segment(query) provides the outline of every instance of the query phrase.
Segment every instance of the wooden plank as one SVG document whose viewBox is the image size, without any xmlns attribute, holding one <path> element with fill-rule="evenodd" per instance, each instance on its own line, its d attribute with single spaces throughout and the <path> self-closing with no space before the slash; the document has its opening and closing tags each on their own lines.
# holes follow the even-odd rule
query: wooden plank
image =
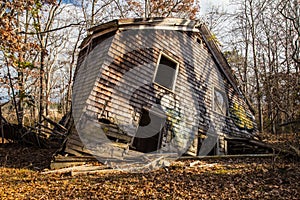
<svg viewBox="0 0 300 200">
<path fill-rule="evenodd" d="M 55 169 L 60 169 L 68 167 L 82 165 L 86 164 L 87 163 L 82 161 L 78 162 L 73 162 L 74 161 L 70 162 L 51 162 L 50 167 L 50 169 L 57 170 Z"/>
<path fill-rule="evenodd" d="M 64 151 L 64 153 L 69 154 L 71 154 L 77 156 L 82 156 L 83 154 L 70 148 L 66 147 Z"/>
<path fill-rule="evenodd" d="M 66 160 L 70 161 L 73 160 L 85 160 L 83 161 L 90 160 L 98 160 L 93 156 L 68 156 L 58 155 L 56 156 L 55 156 L 54 160 L 56 161 L 60 161 L 58 162 L 62 161 L 62 162 Z"/>
<path fill-rule="evenodd" d="M 73 171 L 71 172 L 71 176 L 81 175 L 85 174 L 89 174 L 102 173 L 102 174 L 105 173 L 105 174 L 112 173 L 118 173 L 124 171 L 120 169 L 99 169 L 97 170 L 81 171 Z"/>
<path fill-rule="evenodd" d="M 48 122 L 54 126 L 64 131 L 65 132 L 67 132 L 67 129 L 63 126 L 55 122 L 47 117 L 43 115 L 43 118 Z"/>
<path fill-rule="evenodd" d="M 216 159 L 233 158 L 256 158 L 273 157 L 277 155 L 278 154 L 242 154 L 240 155 L 223 155 L 207 156 L 183 156 L 177 159 L 178 160 L 199 160 Z"/>
<path fill-rule="evenodd" d="M 72 139 L 68 139 L 68 143 L 72 145 L 77 146 L 84 148 L 84 145 L 80 139 L 80 141 Z"/>
<path fill-rule="evenodd" d="M 84 167 L 92 166 L 92 164 L 88 164 L 84 165 L 78 166 L 67 167 L 69 168 L 60 169 L 45 171 L 41 172 L 41 174 L 57 173 L 64 173 L 72 171 L 70 170 L 82 169 Z"/>
<path fill-rule="evenodd" d="M 78 156 L 87 155 L 91 155 L 90 151 L 87 149 L 78 147 L 73 145 L 69 145 L 67 144 L 65 151 L 67 153 L 74 154 L 72 155 Z"/>
</svg>

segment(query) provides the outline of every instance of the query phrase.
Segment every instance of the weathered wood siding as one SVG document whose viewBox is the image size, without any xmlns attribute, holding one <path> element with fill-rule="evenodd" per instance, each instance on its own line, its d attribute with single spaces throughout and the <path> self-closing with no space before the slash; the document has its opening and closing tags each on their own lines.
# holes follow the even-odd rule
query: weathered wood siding
<svg viewBox="0 0 300 200">
<path fill-rule="evenodd" d="M 180 147 L 193 143 L 188 152 L 196 155 L 200 146 L 198 136 L 212 132 L 218 134 L 221 138 L 227 135 L 249 136 L 253 134 L 253 121 L 249 122 L 249 117 L 245 114 L 251 112 L 241 95 L 237 93 L 224 77 L 204 42 L 200 33 L 196 33 L 167 30 L 127 30 L 118 32 L 111 38 L 106 39 L 100 38 L 94 40 L 102 40 L 89 54 L 82 54 L 82 61 L 77 68 L 74 89 L 75 95 L 80 94 L 83 98 L 76 98 L 80 102 L 75 102 L 77 114 L 74 118 L 79 119 L 83 110 L 98 119 L 105 118 L 113 124 L 117 124 L 119 128 L 110 131 L 109 136 L 114 137 L 118 134 L 133 135 L 140 120 L 141 110 L 159 102 L 164 109 L 168 120 L 167 128 L 171 130 L 166 132 L 162 139 L 162 150 L 172 137 L 172 142 Z M 179 63 L 179 69 L 174 92 L 153 83 L 153 79 L 159 56 L 161 51 Z M 213 111 L 213 94 L 214 88 L 225 92 L 229 107 L 226 116 Z M 224 143 L 220 142 L 218 148 L 220 153 L 225 153 Z M 129 124 L 134 124 L 133 128 L 124 128 Z"/>
<path fill-rule="evenodd" d="M 72 114 L 75 122 L 78 123 L 83 113 L 85 113 L 89 108 L 87 103 L 91 98 L 91 93 L 100 74 L 102 70 L 102 66 L 107 56 L 108 50 L 110 48 L 113 37 L 109 37 L 105 40 L 101 41 L 101 45 L 95 45 L 96 42 L 92 43 L 86 48 L 81 51 L 79 55 L 76 69 L 74 79 L 72 102 Z M 71 134 L 66 145 L 66 152 L 76 155 L 82 155 L 82 151 L 88 153 L 88 151 L 85 147 L 80 136 L 76 131 L 75 127 L 73 127 L 72 132 L 75 134 Z"/>
</svg>

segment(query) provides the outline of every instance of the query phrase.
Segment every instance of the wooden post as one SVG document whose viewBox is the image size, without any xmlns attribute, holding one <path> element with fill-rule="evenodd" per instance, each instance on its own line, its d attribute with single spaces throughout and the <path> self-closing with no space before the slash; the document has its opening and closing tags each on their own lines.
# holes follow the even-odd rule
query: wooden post
<svg viewBox="0 0 300 200">
<path fill-rule="evenodd" d="M 147 18 L 149 17 L 149 6 L 148 2 L 149 4 L 148 0 L 145 0 L 145 9 L 144 13 L 145 11 L 144 17 Z"/>
</svg>

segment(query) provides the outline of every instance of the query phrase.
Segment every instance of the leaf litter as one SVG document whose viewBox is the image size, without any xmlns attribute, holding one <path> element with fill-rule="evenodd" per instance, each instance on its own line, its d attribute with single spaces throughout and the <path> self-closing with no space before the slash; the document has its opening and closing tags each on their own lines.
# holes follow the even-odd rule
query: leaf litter
<svg viewBox="0 0 300 200">
<path fill-rule="evenodd" d="M 47 149 L 42 149 L 17 145 L 0 147 L 0 199 L 300 199 L 300 182 L 299 184 L 300 173 L 299 162 L 287 159 L 277 158 L 275 162 L 273 158 L 242 158 L 199 160 L 191 160 L 177 161 L 171 164 L 171 166 L 147 173 L 131 173 L 118 171 L 106 173 L 80 174 L 73 176 L 67 173 L 55 174 L 42 174 L 41 171 L 49 166 L 52 154 L 55 150 Z"/>
</svg>

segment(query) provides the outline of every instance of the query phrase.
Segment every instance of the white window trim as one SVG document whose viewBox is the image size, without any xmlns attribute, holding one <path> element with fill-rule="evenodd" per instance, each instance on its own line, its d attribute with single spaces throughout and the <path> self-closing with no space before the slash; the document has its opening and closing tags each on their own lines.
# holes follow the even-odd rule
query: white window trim
<svg viewBox="0 0 300 200">
<path fill-rule="evenodd" d="M 164 88 L 170 91 L 174 92 L 175 90 L 177 78 L 179 71 L 179 62 L 177 61 L 173 58 L 169 56 L 163 52 L 160 52 L 160 55 L 159 55 L 154 74 L 152 81 L 155 84 L 159 85 L 159 86 Z M 159 65 L 162 55 L 164 56 L 173 62 L 176 63 L 176 67 L 173 84 L 172 89 L 166 87 L 159 84 L 160 83 L 155 82 L 155 80 L 157 73 Z"/>
<path fill-rule="evenodd" d="M 229 108 L 228 101 L 227 97 L 226 92 L 215 86 L 212 89 L 212 111 L 221 115 L 226 116 L 228 115 L 228 110 Z M 223 94 L 224 99 L 226 107 L 226 113 L 224 114 L 225 113 L 221 113 L 215 110 L 215 91 L 217 91 Z"/>
</svg>

